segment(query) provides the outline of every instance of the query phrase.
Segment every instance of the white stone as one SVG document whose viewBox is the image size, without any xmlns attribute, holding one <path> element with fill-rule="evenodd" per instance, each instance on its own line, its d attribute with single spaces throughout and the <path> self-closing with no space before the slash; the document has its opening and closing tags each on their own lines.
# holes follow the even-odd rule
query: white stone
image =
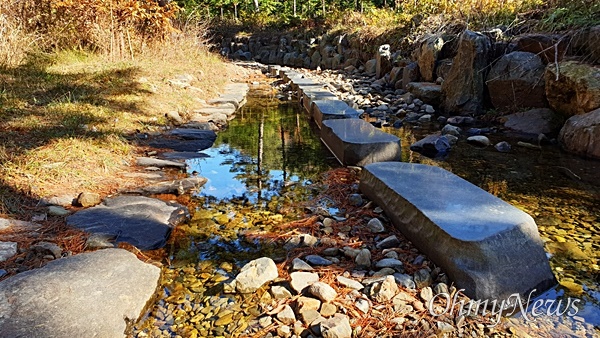
<svg viewBox="0 0 600 338">
<path fill-rule="evenodd" d="M 267 257 L 262 257 L 246 264 L 240 271 L 240 272 L 236 278 L 236 288 L 239 293 L 250 293 L 255 291 L 262 286 L 262 285 L 275 279 L 279 276 L 277 268 L 273 260 Z"/>
<path fill-rule="evenodd" d="M 322 282 L 315 282 L 309 286 L 308 292 L 314 296 L 320 299 L 324 302 L 328 302 L 332 301 L 337 297 L 337 293 L 331 286 L 326 283 Z"/>
</svg>

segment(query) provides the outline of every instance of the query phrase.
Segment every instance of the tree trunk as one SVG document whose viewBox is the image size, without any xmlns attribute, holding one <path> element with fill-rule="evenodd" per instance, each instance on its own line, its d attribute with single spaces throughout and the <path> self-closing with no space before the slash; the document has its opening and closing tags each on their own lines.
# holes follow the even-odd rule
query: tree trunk
<svg viewBox="0 0 600 338">
<path fill-rule="evenodd" d="M 258 12 L 259 12 L 259 0 L 253 0 L 255 8 L 255 11 Z"/>
<path fill-rule="evenodd" d="M 322 12 L 324 17 L 325 17 L 326 7 L 325 0 L 322 0 Z"/>
<path fill-rule="evenodd" d="M 238 19 L 237 4 L 238 3 L 233 3 L 234 7 L 234 20 L 237 21 Z"/>
<path fill-rule="evenodd" d="M 297 16 L 296 9 L 296 4 L 297 4 L 296 0 L 293 0 L 293 16 L 295 17 Z"/>
</svg>

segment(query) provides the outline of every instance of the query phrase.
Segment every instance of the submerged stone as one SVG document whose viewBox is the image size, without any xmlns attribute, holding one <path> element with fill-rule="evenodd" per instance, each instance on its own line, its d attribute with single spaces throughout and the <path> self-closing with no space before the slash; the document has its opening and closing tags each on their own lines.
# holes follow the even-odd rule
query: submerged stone
<svg viewBox="0 0 600 338">
<path fill-rule="evenodd" d="M 321 133 L 321 139 L 335 156 L 341 164 L 361 166 L 374 162 L 395 161 L 401 161 L 401 150 L 400 139 L 393 135 L 385 133 L 377 129 L 367 122 L 359 119 L 346 119 L 342 120 L 331 120 L 323 121 Z"/>
<path fill-rule="evenodd" d="M 383 207 L 393 223 L 421 250 L 446 272 L 459 288 L 465 289 L 465 295 L 475 299 L 504 299 L 515 293 L 526 295 L 535 288 L 540 293 L 555 283 L 535 222 L 529 215 L 457 176 L 441 168 L 418 164 L 398 163 L 375 163 L 366 166 L 362 173 L 360 190 L 376 203 Z"/>
</svg>

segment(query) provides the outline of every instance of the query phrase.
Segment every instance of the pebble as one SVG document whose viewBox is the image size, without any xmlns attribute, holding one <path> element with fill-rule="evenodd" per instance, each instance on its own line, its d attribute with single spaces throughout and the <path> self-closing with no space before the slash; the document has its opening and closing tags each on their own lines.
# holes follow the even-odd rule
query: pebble
<svg viewBox="0 0 600 338">
<path fill-rule="evenodd" d="M 274 299 L 287 299 L 292 297 L 291 293 L 288 289 L 283 286 L 272 286 L 271 289 L 271 293 Z"/>
<path fill-rule="evenodd" d="M 372 233 L 380 233 L 386 230 L 382 223 L 378 218 L 372 218 L 367 224 L 367 226 Z"/>
<path fill-rule="evenodd" d="M 335 248 L 327 248 L 323 250 L 322 254 L 326 256 L 335 256 L 339 254 L 339 249 L 334 247 Z"/>
<path fill-rule="evenodd" d="M 332 264 L 334 263 L 330 260 L 322 257 L 318 255 L 309 255 L 305 257 L 305 260 L 309 263 L 316 266 L 327 266 Z"/>
<path fill-rule="evenodd" d="M 381 241 L 376 244 L 377 249 L 387 249 L 397 247 L 400 245 L 400 240 L 399 242 L 398 238 L 394 235 L 387 237 Z"/>
<path fill-rule="evenodd" d="M 342 276 L 337 276 L 336 279 L 340 284 L 348 288 L 359 290 L 363 289 L 364 287 L 361 283 L 355 280 Z"/>
<path fill-rule="evenodd" d="M 420 289 L 431 285 L 432 284 L 432 280 L 430 272 L 426 269 L 421 269 L 416 272 L 413 277 L 416 287 Z"/>
<path fill-rule="evenodd" d="M 467 142 L 474 145 L 484 147 L 486 147 L 490 145 L 490 140 L 485 136 L 481 135 L 477 135 L 475 136 L 471 136 L 467 138 Z"/>
<path fill-rule="evenodd" d="M 390 300 L 397 294 L 399 290 L 397 285 L 393 276 L 386 276 L 384 280 L 380 282 L 375 283 L 371 286 L 370 293 L 371 298 L 376 301 L 381 303 L 386 302 Z"/>
<path fill-rule="evenodd" d="M 298 310 L 300 311 L 313 310 L 318 311 L 321 305 L 321 301 L 317 299 L 310 297 L 309 297 L 302 296 L 298 298 L 296 302 Z"/>
<path fill-rule="evenodd" d="M 349 203 L 354 206 L 360 206 L 363 204 L 363 200 L 360 194 L 351 194 L 348 198 Z"/>
<path fill-rule="evenodd" d="M 337 297 L 337 293 L 331 286 L 326 283 L 322 282 L 316 282 L 309 286 L 308 292 L 319 299 L 324 302 L 329 302 L 333 301 Z"/>
<path fill-rule="evenodd" d="M 291 280 L 290 284 L 293 290 L 299 293 L 301 293 L 303 289 L 316 282 L 320 279 L 317 273 L 305 272 L 294 272 L 290 274 Z"/>
<path fill-rule="evenodd" d="M 313 271 L 314 269 L 313 267 L 301 259 L 299 258 L 294 258 L 294 259 L 292 262 L 292 270 L 297 271 Z"/>
<path fill-rule="evenodd" d="M 433 297 L 433 292 L 431 288 L 432 287 L 426 287 L 422 288 L 419 294 L 422 300 L 426 302 L 427 304 Z"/>
<path fill-rule="evenodd" d="M 360 298 L 355 301 L 355 305 L 361 312 L 365 313 L 365 314 L 369 312 L 370 306 L 368 299 Z"/>
<path fill-rule="evenodd" d="M 367 249 L 362 249 L 358 254 L 355 259 L 355 264 L 356 262 L 357 267 L 361 268 L 362 267 L 369 268 L 371 265 L 371 254 L 369 250 Z"/>
<path fill-rule="evenodd" d="M 504 141 L 498 143 L 494 146 L 497 151 L 501 152 L 506 153 L 510 152 L 512 148 L 510 144 L 508 142 Z"/>
<path fill-rule="evenodd" d="M 89 207 L 94 206 L 100 203 L 101 202 L 101 198 L 99 194 L 95 193 L 87 192 L 81 192 L 77 198 L 77 204 L 83 207 Z"/>
<path fill-rule="evenodd" d="M 415 289 L 416 285 L 413 279 L 413 277 L 407 274 L 400 273 L 396 273 L 393 275 L 397 283 L 408 289 Z"/>
<path fill-rule="evenodd" d="M 48 209 L 48 213 L 49 215 L 58 216 L 65 216 L 69 214 L 70 214 L 70 212 L 64 208 L 59 206 L 49 206 Z"/>
<path fill-rule="evenodd" d="M 403 264 L 400 260 L 392 258 L 385 258 L 381 260 L 380 260 L 376 263 L 376 267 L 379 268 L 385 268 L 402 269 L 403 265 Z"/>
<path fill-rule="evenodd" d="M 281 321 L 283 323 L 287 325 L 293 324 L 296 320 L 296 318 L 293 310 L 292 309 L 289 305 L 285 305 L 282 311 L 280 311 L 277 315 L 277 319 Z"/>
<path fill-rule="evenodd" d="M 337 306 L 331 303 L 323 303 L 320 310 L 320 314 L 324 317 L 330 317 L 334 315 L 337 311 Z"/>
</svg>

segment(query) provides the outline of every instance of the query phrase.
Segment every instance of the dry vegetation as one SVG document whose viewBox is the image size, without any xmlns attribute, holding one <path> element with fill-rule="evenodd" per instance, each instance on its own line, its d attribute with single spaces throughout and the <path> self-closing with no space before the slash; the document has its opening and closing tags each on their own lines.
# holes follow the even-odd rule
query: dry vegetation
<svg viewBox="0 0 600 338">
<path fill-rule="evenodd" d="M 208 52 L 205 27 L 196 21 L 179 22 L 175 5 L 160 7 L 154 2 L 99 0 L 71 1 L 39 0 L 44 6 L 35 6 L 33 1 L 0 3 L 0 164 L 0 214 L 20 214 L 23 218 L 38 198 L 52 195 L 75 194 L 85 190 L 107 194 L 134 182 L 121 174 L 131 170 L 134 157 L 143 150 L 135 146 L 135 133 L 157 131 L 166 124 L 165 113 L 174 110 L 184 113 L 199 106 L 199 100 L 213 97 L 229 77 L 229 71 L 220 58 Z M 184 88 L 169 81 L 182 76 L 192 81 Z"/>
</svg>

